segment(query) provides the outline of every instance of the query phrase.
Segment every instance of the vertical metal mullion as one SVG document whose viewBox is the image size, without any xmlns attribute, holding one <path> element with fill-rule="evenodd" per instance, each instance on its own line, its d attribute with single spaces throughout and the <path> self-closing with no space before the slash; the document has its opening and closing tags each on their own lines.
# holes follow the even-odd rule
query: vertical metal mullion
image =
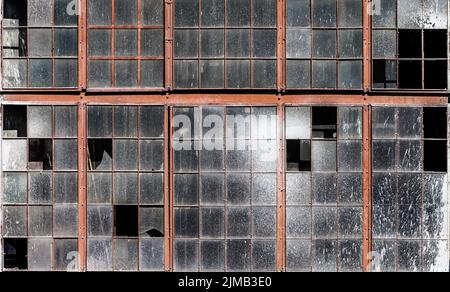
<svg viewBox="0 0 450 292">
<path fill-rule="evenodd" d="M 173 271 L 173 159 L 171 142 L 172 132 L 171 122 L 173 113 L 171 107 L 165 107 L 164 110 L 164 230 L 165 228 L 164 237 L 165 242 L 164 247 L 164 261 L 165 271 L 169 272 Z"/>
<path fill-rule="evenodd" d="M 286 17 L 286 0 L 277 0 L 277 91 L 279 92 L 285 90 L 286 86 L 286 81 L 285 83 L 286 77 L 285 62 L 286 56 L 285 51 L 286 53 L 286 21 L 285 23 Z"/>
<path fill-rule="evenodd" d="M 284 126 L 284 105 L 280 104 L 277 107 L 277 136 L 278 144 L 277 175 L 277 232 L 276 255 L 277 253 L 276 261 L 277 271 L 282 272 L 286 270 L 286 203 L 285 180 L 286 176 L 285 169 L 285 160 L 284 155 L 285 151 Z"/>
<path fill-rule="evenodd" d="M 371 41 L 372 35 L 372 27 L 371 23 L 372 19 L 371 15 L 369 14 L 369 10 L 373 4 L 371 0 L 364 0 L 363 3 L 363 88 L 365 92 L 370 91 L 371 87 L 372 78 L 371 67 L 371 55 L 372 51 L 371 49 L 372 39 Z"/>
<path fill-rule="evenodd" d="M 164 5 L 164 23 L 165 45 L 165 54 L 164 58 L 165 66 L 164 77 L 165 81 L 165 86 L 166 90 L 172 90 L 173 86 L 173 26 L 173 11 L 174 7 L 173 0 L 165 0 Z"/>
<path fill-rule="evenodd" d="M 142 42 L 141 37 L 142 22 L 141 15 L 142 4 L 141 0 L 138 0 L 138 21 L 137 19 L 138 26 L 137 31 L 138 37 L 137 35 L 138 41 L 138 46 L 137 51 L 138 49 L 137 72 L 138 76 L 137 77 L 137 87 L 141 87 L 141 42 Z"/>
<path fill-rule="evenodd" d="M 372 124 L 371 117 L 372 112 L 370 104 L 363 107 L 363 271 L 370 271 L 372 244 L 372 165 L 372 161 L 371 128 Z"/>
<path fill-rule="evenodd" d="M 87 86 L 87 29 L 87 0 L 80 0 L 78 10 L 79 14 L 78 19 L 78 85 L 79 89 L 85 89 Z"/>
<path fill-rule="evenodd" d="M 112 0 L 112 6 L 111 11 L 112 15 L 111 19 L 111 54 L 112 58 L 110 66 L 111 66 L 111 86 L 114 87 L 115 87 L 116 83 L 115 78 L 115 28 L 115 0 Z"/>
</svg>

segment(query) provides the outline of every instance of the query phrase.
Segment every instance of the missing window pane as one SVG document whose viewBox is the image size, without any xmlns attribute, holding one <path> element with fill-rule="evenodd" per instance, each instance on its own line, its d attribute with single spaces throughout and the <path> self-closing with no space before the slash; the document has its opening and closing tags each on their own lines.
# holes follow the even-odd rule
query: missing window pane
<svg viewBox="0 0 450 292">
<path fill-rule="evenodd" d="M 447 30 L 424 30 L 424 58 L 447 58 Z"/>
<path fill-rule="evenodd" d="M 337 107 L 312 107 L 312 134 L 313 138 L 333 139 L 337 138 Z"/>
<path fill-rule="evenodd" d="M 424 66 L 425 67 L 424 74 L 424 89 L 438 89 L 442 90 L 447 88 L 447 60 L 437 61 L 427 61 L 426 59 Z"/>
<path fill-rule="evenodd" d="M 374 88 L 397 88 L 397 62 L 390 60 L 373 60 L 373 84 Z"/>
<path fill-rule="evenodd" d="M 286 154 L 287 160 L 287 171 L 311 171 L 311 145 L 310 141 L 306 140 L 287 140 L 286 142 L 287 156 Z"/>
<path fill-rule="evenodd" d="M 4 238 L 4 248 L 3 252 L 4 262 L 4 269 L 13 269 L 24 270 L 28 268 L 27 254 L 28 248 L 28 240 L 25 238 Z"/>
<path fill-rule="evenodd" d="M 88 170 L 107 170 L 112 168 L 112 139 L 88 139 Z"/>
<path fill-rule="evenodd" d="M 114 236 L 134 237 L 138 236 L 138 206 L 116 205 L 114 208 Z"/>
<path fill-rule="evenodd" d="M 399 88 L 406 89 L 422 89 L 422 61 L 399 61 Z"/>
<path fill-rule="evenodd" d="M 447 172 L 447 140 L 424 140 L 424 170 L 432 172 Z"/>
<path fill-rule="evenodd" d="M 4 105 L 3 108 L 3 137 L 8 138 L 27 137 L 27 107 L 19 105 L 20 106 L 12 105 Z"/>
<path fill-rule="evenodd" d="M 29 170 L 53 170 L 53 147 L 51 139 L 29 139 L 29 161 L 28 166 Z"/>
<path fill-rule="evenodd" d="M 399 58 L 422 58 L 422 30 L 399 30 L 398 40 L 399 48 Z"/>
<path fill-rule="evenodd" d="M 443 107 L 424 107 L 423 110 L 423 118 L 424 134 L 424 138 L 447 139 L 447 108 Z"/>
</svg>

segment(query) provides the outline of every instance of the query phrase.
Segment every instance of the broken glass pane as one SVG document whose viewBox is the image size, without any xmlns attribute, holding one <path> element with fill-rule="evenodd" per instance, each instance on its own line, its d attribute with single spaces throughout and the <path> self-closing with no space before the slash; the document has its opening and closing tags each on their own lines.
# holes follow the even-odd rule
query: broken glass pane
<svg viewBox="0 0 450 292">
<path fill-rule="evenodd" d="M 287 27 L 310 27 L 310 12 L 311 10 L 310 5 L 310 1 L 286 0 L 287 22 Z"/>
<path fill-rule="evenodd" d="M 141 3 L 141 19 L 144 25 L 161 25 L 163 24 L 164 14 L 164 1 L 160 0 L 142 0 Z"/>
<path fill-rule="evenodd" d="M 28 15 L 28 26 L 48 26 L 52 25 L 53 7 L 53 1 L 49 0 L 28 0 L 28 9 L 27 7 Z"/>
<path fill-rule="evenodd" d="M 228 204 L 233 205 L 244 205 L 250 203 L 250 175 L 246 174 L 229 174 L 226 178 L 227 200 Z"/>
<path fill-rule="evenodd" d="M 362 174 L 338 174 L 338 202 L 341 204 L 362 204 Z"/>
<path fill-rule="evenodd" d="M 28 269 L 31 271 L 52 271 L 52 239 L 28 239 L 28 254 L 27 252 L 28 259 Z"/>
<path fill-rule="evenodd" d="M 180 205 L 189 205 L 194 204 L 194 205 L 198 203 L 198 174 L 176 174 L 174 180 L 174 188 L 175 204 Z"/>
<path fill-rule="evenodd" d="M 199 213 L 198 208 L 175 208 L 174 215 L 175 237 L 193 238 L 198 237 L 199 227 Z"/>
<path fill-rule="evenodd" d="M 383 205 L 375 205 L 373 208 L 373 236 L 376 238 L 395 238 L 397 235 L 397 222 L 396 218 L 397 218 L 396 210 L 395 206 Z"/>
<path fill-rule="evenodd" d="M 115 106 L 114 109 L 114 133 L 115 137 L 137 137 L 137 107 L 133 106 Z"/>
<path fill-rule="evenodd" d="M 114 270 L 119 271 L 134 271 L 138 270 L 138 240 L 134 239 L 114 239 Z"/>
<path fill-rule="evenodd" d="M 265 271 L 263 272 L 272 271 L 276 271 L 276 241 L 274 240 L 270 241 L 266 240 L 254 240 L 252 243 L 252 271 Z"/>
<path fill-rule="evenodd" d="M 250 244 L 250 240 L 244 240 L 227 240 L 226 255 L 226 262 L 227 264 L 226 269 L 228 272 L 237 271 L 249 271 L 250 269 L 251 248 Z"/>
<path fill-rule="evenodd" d="M 286 236 L 289 238 L 307 238 L 311 236 L 311 207 L 286 207 Z"/>
<path fill-rule="evenodd" d="M 377 205 L 391 205 L 395 204 L 396 200 L 397 188 L 397 175 L 389 173 L 384 174 L 373 174 L 373 188 L 372 192 L 373 198 L 373 203 Z"/>
<path fill-rule="evenodd" d="M 137 141 L 131 140 L 114 140 L 114 155 L 113 153 L 114 160 L 114 166 L 116 170 L 137 170 Z"/>
<path fill-rule="evenodd" d="M 252 207 L 253 216 L 252 217 L 253 221 L 252 236 L 258 238 L 276 238 L 276 207 Z"/>
<path fill-rule="evenodd" d="M 140 237 L 164 237 L 164 213 L 163 208 L 139 208 L 140 224 L 140 229 L 139 233 Z"/>
<path fill-rule="evenodd" d="M 291 272 L 310 271 L 311 269 L 311 240 L 287 240 L 286 245 L 286 265 L 287 271 Z"/>
<path fill-rule="evenodd" d="M 307 205 L 311 204 L 311 177 L 309 173 L 286 173 L 286 205 Z"/>
<path fill-rule="evenodd" d="M 313 272 L 333 272 L 337 271 L 337 264 L 338 250 L 337 241 L 333 240 L 312 240 L 312 264 L 313 264 L 312 268 Z"/>
<path fill-rule="evenodd" d="M 112 239 L 88 239 L 87 262 L 87 267 L 88 271 L 112 271 Z"/>
<path fill-rule="evenodd" d="M 157 271 L 155 270 L 162 271 L 164 268 L 164 239 L 140 239 L 139 255 L 140 259 L 139 262 L 139 266 L 140 270 L 145 271 Z"/>
<path fill-rule="evenodd" d="M 78 244 L 77 239 L 54 239 L 54 269 L 58 271 L 78 271 Z"/>
<path fill-rule="evenodd" d="M 391 171 L 395 170 L 396 166 L 395 160 L 396 148 L 396 142 L 391 140 L 384 140 L 380 141 L 373 141 L 373 169 L 376 171 Z"/>
<path fill-rule="evenodd" d="M 309 88 L 311 85 L 311 62 L 304 60 L 288 60 L 287 63 L 286 73 L 287 75 L 287 88 Z"/>
<path fill-rule="evenodd" d="M 53 237 L 77 237 L 78 227 L 78 209 L 77 205 L 55 205 L 53 213 Z"/>
<path fill-rule="evenodd" d="M 148 204 L 163 205 L 163 174 L 153 174 L 141 173 L 140 176 L 140 204 Z"/>
<path fill-rule="evenodd" d="M 88 203 L 98 204 L 99 203 L 111 204 L 112 200 L 112 174 L 102 173 L 88 173 Z"/>
<path fill-rule="evenodd" d="M 3 206 L 3 237 L 10 237 L 27 236 L 27 207 L 23 206 Z"/>
<path fill-rule="evenodd" d="M 419 171 L 423 168 L 421 167 L 423 148 L 422 150 L 422 145 L 421 141 L 409 140 L 411 141 L 399 141 L 399 155 L 398 162 L 399 170 L 404 171 Z"/>
<path fill-rule="evenodd" d="M 226 229 L 227 227 L 227 237 L 243 237 L 245 238 L 250 236 L 250 208 L 240 207 L 227 208 L 227 221 L 226 219 L 227 224 Z"/>
<path fill-rule="evenodd" d="M 422 271 L 421 266 L 421 247 L 422 245 L 420 241 L 398 241 L 398 271 L 407 272 L 405 271 L 414 272 L 412 271 L 418 272 Z"/>
<path fill-rule="evenodd" d="M 174 245 L 174 270 L 177 272 L 198 271 L 198 240 L 175 240 Z"/>
<path fill-rule="evenodd" d="M 27 177 L 26 173 L 3 173 L 3 195 L 2 199 L 3 203 L 8 204 L 19 204 L 27 202 Z"/>
<path fill-rule="evenodd" d="M 337 181 L 336 174 L 330 173 L 314 173 L 312 179 L 312 184 L 313 202 L 317 204 L 337 204 Z"/>
<path fill-rule="evenodd" d="M 138 190 L 138 179 L 137 174 L 131 173 L 114 173 L 114 204 L 122 205 L 133 204 L 137 204 Z"/>
<path fill-rule="evenodd" d="M 338 1 L 322 0 L 315 0 L 312 5 L 313 17 L 313 27 L 336 27 L 336 10 L 337 12 L 336 3 Z"/>
<path fill-rule="evenodd" d="M 30 206 L 28 212 L 29 219 L 28 222 L 28 236 L 52 236 L 52 206 Z"/>
<path fill-rule="evenodd" d="M 359 141 L 340 141 L 338 144 L 338 170 L 341 172 L 355 172 L 362 171 L 362 143 Z"/>
<path fill-rule="evenodd" d="M 112 215 L 113 211 L 111 206 L 88 206 L 87 214 L 88 228 L 88 236 L 112 236 L 113 221 Z"/>
<path fill-rule="evenodd" d="M 201 241 L 200 246 L 200 271 L 209 271 L 213 272 L 224 271 L 224 267 L 225 247 L 223 241 Z"/>
<path fill-rule="evenodd" d="M 78 164 L 78 158 L 77 153 L 78 145 L 77 140 L 54 140 L 55 162 L 55 170 L 77 170 Z"/>
<path fill-rule="evenodd" d="M 397 53 L 397 32 L 394 30 L 373 30 L 373 58 L 395 58 Z"/>
<path fill-rule="evenodd" d="M 363 252 L 362 241 L 358 240 L 346 240 L 339 242 L 339 271 L 350 272 L 355 272 L 362 271 L 362 256 Z"/>
<path fill-rule="evenodd" d="M 252 25 L 255 27 L 276 27 L 276 20 L 277 2 L 274 0 L 259 0 L 257 1 L 252 1 Z"/>
<path fill-rule="evenodd" d="M 358 208 L 354 207 L 354 208 L 338 208 L 339 216 L 338 222 L 339 228 L 339 236 L 345 238 L 353 238 L 351 237 L 361 238 L 362 234 L 363 223 L 363 212 L 362 208 Z"/>
<path fill-rule="evenodd" d="M 250 23 L 250 13 L 251 9 L 249 0 L 227 0 L 227 27 L 249 27 Z"/>
<path fill-rule="evenodd" d="M 37 172 L 35 173 L 29 173 L 29 202 L 32 203 L 39 204 L 52 203 L 52 182 L 51 173 L 47 172 Z"/>
<path fill-rule="evenodd" d="M 325 207 L 312 207 L 313 229 L 313 238 L 328 238 L 337 237 L 338 231 L 337 208 Z"/>
<path fill-rule="evenodd" d="M 218 207 L 216 208 L 201 208 L 201 217 L 200 236 L 203 238 L 224 238 L 224 208 Z"/>
<path fill-rule="evenodd" d="M 252 178 L 252 204 L 261 205 L 276 205 L 276 197 L 277 189 L 276 191 L 277 183 L 277 179 L 276 174 L 255 174 Z"/>
<path fill-rule="evenodd" d="M 89 87 L 96 88 L 103 88 L 111 86 L 111 61 L 101 60 L 92 60 L 88 62 L 88 72 L 89 70 L 88 77 Z"/>
</svg>

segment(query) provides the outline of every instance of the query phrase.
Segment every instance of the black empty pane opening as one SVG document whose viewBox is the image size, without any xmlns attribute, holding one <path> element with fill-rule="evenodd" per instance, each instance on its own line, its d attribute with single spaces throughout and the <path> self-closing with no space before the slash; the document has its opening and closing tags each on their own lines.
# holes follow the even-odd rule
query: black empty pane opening
<svg viewBox="0 0 450 292">
<path fill-rule="evenodd" d="M 424 83 L 425 89 L 447 89 L 447 60 L 437 61 L 427 61 L 426 59 L 424 66 Z"/>
<path fill-rule="evenodd" d="M 405 89 L 422 89 L 422 61 L 399 61 L 399 87 Z"/>
<path fill-rule="evenodd" d="M 447 139 L 447 108 L 443 107 L 427 107 L 423 109 L 423 114 L 424 136 L 425 138 L 436 139 Z"/>
<path fill-rule="evenodd" d="M 330 139 L 336 138 L 337 124 L 337 107 L 312 107 L 312 132 L 313 138 L 332 138 Z"/>
<path fill-rule="evenodd" d="M 447 30 L 424 30 L 424 58 L 442 58 L 447 59 Z"/>
<path fill-rule="evenodd" d="M 373 83 L 375 88 L 396 88 L 397 84 L 397 78 L 396 61 L 388 60 L 373 60 Z"/>
<path fill-rule="evenodd" d="M 88 164 L 89 170 L 95 170 L 103 164 L 109 166 L 112 160 L 112 139 L 88 139 Z"/>
<path fill-rule="evenodd" d="M 114 207 L 114 224 L 115 236 L 135 237 L 139 236 L 138 235 L 138 206 L 118 205 Z"/>
<path fill-rule="evenodd" d="M 311 171 L 311 152 L 310 141 L 306 140 L 287 140 L 286 152 L 287 164 L 287 171 Z"/>
<path fill-rule="evenodd" d="M 424 170 L 431 172 L 447 172 L 447 140 L 424 140 Z"/>
<path fill-rule="evenodd" d="M 18 27 L 19 26 L 27 26 L 27 0 L 5 0 L 4 3 L 4 8 L 3 12 L 4 16 L 4 22 L 5 20 L 9 21 L 9 19 L 13 20 L 18 21 Z M 12 25 L 7 25 L 10 26 Z"/>
<path fill-rule="evenodd" d="M 422 58 L 422 30 L 399 30 L 399 38 L 398 42 L 399 50 L 399 58 Z"/>
<path fill-rule="evenodd" d="M 18 269 L 22 270 L 27 269 L 27 239 L 23 238 L 4 238 L 4 248 L 3 252 L 4 258 L 4 269 Z"/>
<path fill-rule="evenodd" d="M 19 137 L 27 137 L 27 106 L 8 105 L 3 106 L 3 116 L 4 114 L 3 123 L 4 137 L 12 137 L 10 138 Z"/>
<path fill-rule="evenodd" d="M 52 139 L 29 139 L 29 169 L 34 170 L 52 170 L 53 166 L 52 159 L 53 156 L 52 151 Z"/>
</svg>

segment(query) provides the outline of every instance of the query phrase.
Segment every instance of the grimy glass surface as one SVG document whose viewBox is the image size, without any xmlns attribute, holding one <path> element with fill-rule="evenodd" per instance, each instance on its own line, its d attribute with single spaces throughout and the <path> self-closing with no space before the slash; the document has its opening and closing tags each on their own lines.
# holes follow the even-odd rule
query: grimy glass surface
<svg viewBox="0 0 450 292">
<path fill-rule="evenodd" d="M 448 0 L 380 0 L 372 18 L 372 25 L 373 43 L 372 47 L 373 69 L 373 82 L 372 87 L 376 89 L 389 89 L 444 90 L 448 88 L 447 80 L 448 66 Z"/>
<path fill-rule="evenodd" d="M 78 87 L 78 16 L 70 0 L 3 0 L 3 8 L 2 36 L 3 88 L 9 89 L 22 88 L 73 88 Z"/>
<path fill-rule="evenodd" d="M 77 126 L 77 106 L 43 106 L 3 105 L 3 118 L 2 157 L 9 157 L 3 160 L 2 169 L 2 212 L 3 216 L 2 253 L 3 270 L 26 270 L 37 271 L 44 270 L 71 271 L 78 270 L 78 253 L 77 248 L 78 226 Z"/>
<path fill-rule="evenodd" d="M 162 88 L 164 72 L 164 0 L 88 0 L 88 88 Z"/>
<path fill-rule="evenodd" d="M 276 125 L 276 107 L 182 107 L 174 109 L 174 218 L 174 271 L 276 271 L 276 209 L 277 187 L 276 166 L 277 162 Z"/>
<path fill-rule="evenodd" d="M 286 27 L 286 55 L 287 59 L 286 68 L 287 89 L 362 89 L 362 61 L 363 55 L 362 24 L 363 0 L 286 0 Z"/>
<path fill-rule="evenodd" d="M 180 89 L 191 89 L 200 88 L 217 89 L 230 88 L 237 89 L 260 88 L 273 89 L 276 85 L 276 42 L 277 38 L 276 23 L 277 0 L 175 0 L 174 31 L 174 87 Z"/>
<path fill-rule="evenodd" d="M 376 261 L 374 269 L 382 271 L 448 271 L 448 209 L 447 186 L 447 108 L 424 108 L 418 107 L 396 108 L 374 107 L 372 116 L 373 150 L 372 156 L 373 172 L 372 192 L 373 200 L 372 228 L 374 257 Z"/>
<path fill-rule="evenodd" d="M 87 219 L 88 244 L 87 255 L 87 271 L 162 271 L 164 267 L 164 190 L 163 186 L 164 154 L 164 106 L 88 106 L 88 196 Z"/>
<path fill-rule="evenodd" d="M 287 107 L 285 120 L 286 152 L 286 229 L 287 242 L 286 267 L 288 271 L 362 271 L 362 217 L 363 213 L 362 198 L 362 107 Z"/>
</svg>

